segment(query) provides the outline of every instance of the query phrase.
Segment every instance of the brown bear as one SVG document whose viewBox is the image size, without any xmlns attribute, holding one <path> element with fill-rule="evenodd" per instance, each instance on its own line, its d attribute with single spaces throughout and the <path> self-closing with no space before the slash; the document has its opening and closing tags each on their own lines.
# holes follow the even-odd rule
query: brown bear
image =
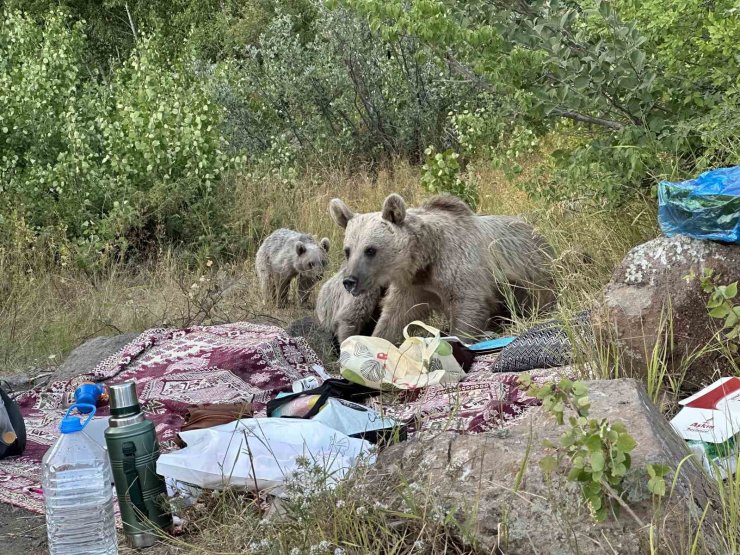
<svg viewBox="0 0 740 555">
<path fill-rule="evenodd" d="M 448 317 L 450 333 L 460 336 L 475 337 L 488 327 L 490 319 L 506 315 L 507 310 L 543 307 L 553 302 L 551 266 L 552 248 L 530 225 L 513 216 L 478 216 L 462 201 L 450 195 L 433 197 L 421 207 L 407 210 L 404 199 L 396 193 L 385 198 L 381 212 L 355 214 L 339 198 L 330 201 L 330 213 L 336 223 L 345 230 L 344 247 L 346 266 L 343 287 L 356 297 L 384 286 L 389 287 L 382 305 L 382 314 L 372 334 L 399 343 L 404 326 L 411 321 L 428 318 L 431 311 L 438 310 Z"/>
<path fill-rule="evenodd" d="M 288 293 L 292 280 L 298 276 L 298 288 L 300 304 L 307 305 L 311 289 L 321 280 L 325 268 L 328 263 L 329 239 L 325 237 L 318 242 L 312 236 L 287 229 L 278 229 L 265 239 L 256 254 L 255 266 L 264 302 L 273 303 L 280 307 L 286 306 L 288 299 Z"/>
<path fill-rule="evenodd" d="M 381 287 L 370 290 L 360 295 L 351 295 L 343 285 L 345 266 L 344 264 L 338 272 L 328 279 L 319 290 L 316 303 L 316 317 L 322 328 L 332 333 L 335 339 L 340 343 L 349 336 L 356 335 L 371 335 L 380 314 L 380 303 L 385 290 Z"/>
</svg>

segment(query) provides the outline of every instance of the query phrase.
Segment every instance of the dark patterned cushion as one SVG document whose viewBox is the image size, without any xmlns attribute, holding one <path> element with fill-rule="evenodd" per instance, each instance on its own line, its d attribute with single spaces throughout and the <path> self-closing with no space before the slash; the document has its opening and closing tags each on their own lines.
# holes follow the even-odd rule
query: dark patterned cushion
<svg viewBox="0 0 740 555">
<path fill-rule="evenodd" d="M 561 321 L 554 320 L 539 324 L 531 328 L 519 336 L 502 350 L 494 365 L 493 370 L 497 372 L 519 372 L 538 369 L 561 367 L 572 363 L 574 349 L 570 339 L 575 335 L 577 341 L 591 342 L 590 312 L 581 312 L 575 316 L 567 326 Z"/>
</svg>

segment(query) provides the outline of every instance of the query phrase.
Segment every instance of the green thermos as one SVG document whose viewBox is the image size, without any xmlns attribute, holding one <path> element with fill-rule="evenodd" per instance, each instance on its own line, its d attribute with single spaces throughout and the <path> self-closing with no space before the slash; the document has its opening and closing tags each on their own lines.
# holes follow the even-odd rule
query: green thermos
<svg viewBox="0 0 740 555">
<path fill-rule="evenodd" d="M 167 504 L 165 480 L 155 472 L 160 450 L 153 423 L 145 418 L 138 401 L 134 382 L 127 382 L 109 387 L 110 402 L 109 428 L 104 433 L 125 534 L 128 542 L 134 548 L 149 547 L 157 541 L 158 529 L 169 529 L 172 525 L 172 517 Z"/>
</svg>

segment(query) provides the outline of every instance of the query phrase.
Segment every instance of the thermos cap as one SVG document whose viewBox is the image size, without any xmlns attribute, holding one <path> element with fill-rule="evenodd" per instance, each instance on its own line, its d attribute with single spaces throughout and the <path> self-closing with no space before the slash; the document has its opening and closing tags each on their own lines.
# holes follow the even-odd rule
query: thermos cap
<svg viewBox="0 0 740 555">
<path fill-rule="evenodd" d="M 122 411 L 126 409 L 139 411 L 139 403 L 136 392 L 135 382 L 131 381 L 109 386 L 110 404 L 112 414 Z"/>
</svg>

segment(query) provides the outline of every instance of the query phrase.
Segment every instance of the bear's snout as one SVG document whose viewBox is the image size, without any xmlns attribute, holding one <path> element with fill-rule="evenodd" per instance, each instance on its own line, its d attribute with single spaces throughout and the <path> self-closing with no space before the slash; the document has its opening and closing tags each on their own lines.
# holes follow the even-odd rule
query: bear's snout
<svg viewBox="0 0 740 555">
<path fill-rule="evenodd" d="M 343 279 L 342 283 L 347 292 L 353 294 L 354 291 L 357 285 L 357 279 L 352 276 L 348 276 Z"/>
</svg>

